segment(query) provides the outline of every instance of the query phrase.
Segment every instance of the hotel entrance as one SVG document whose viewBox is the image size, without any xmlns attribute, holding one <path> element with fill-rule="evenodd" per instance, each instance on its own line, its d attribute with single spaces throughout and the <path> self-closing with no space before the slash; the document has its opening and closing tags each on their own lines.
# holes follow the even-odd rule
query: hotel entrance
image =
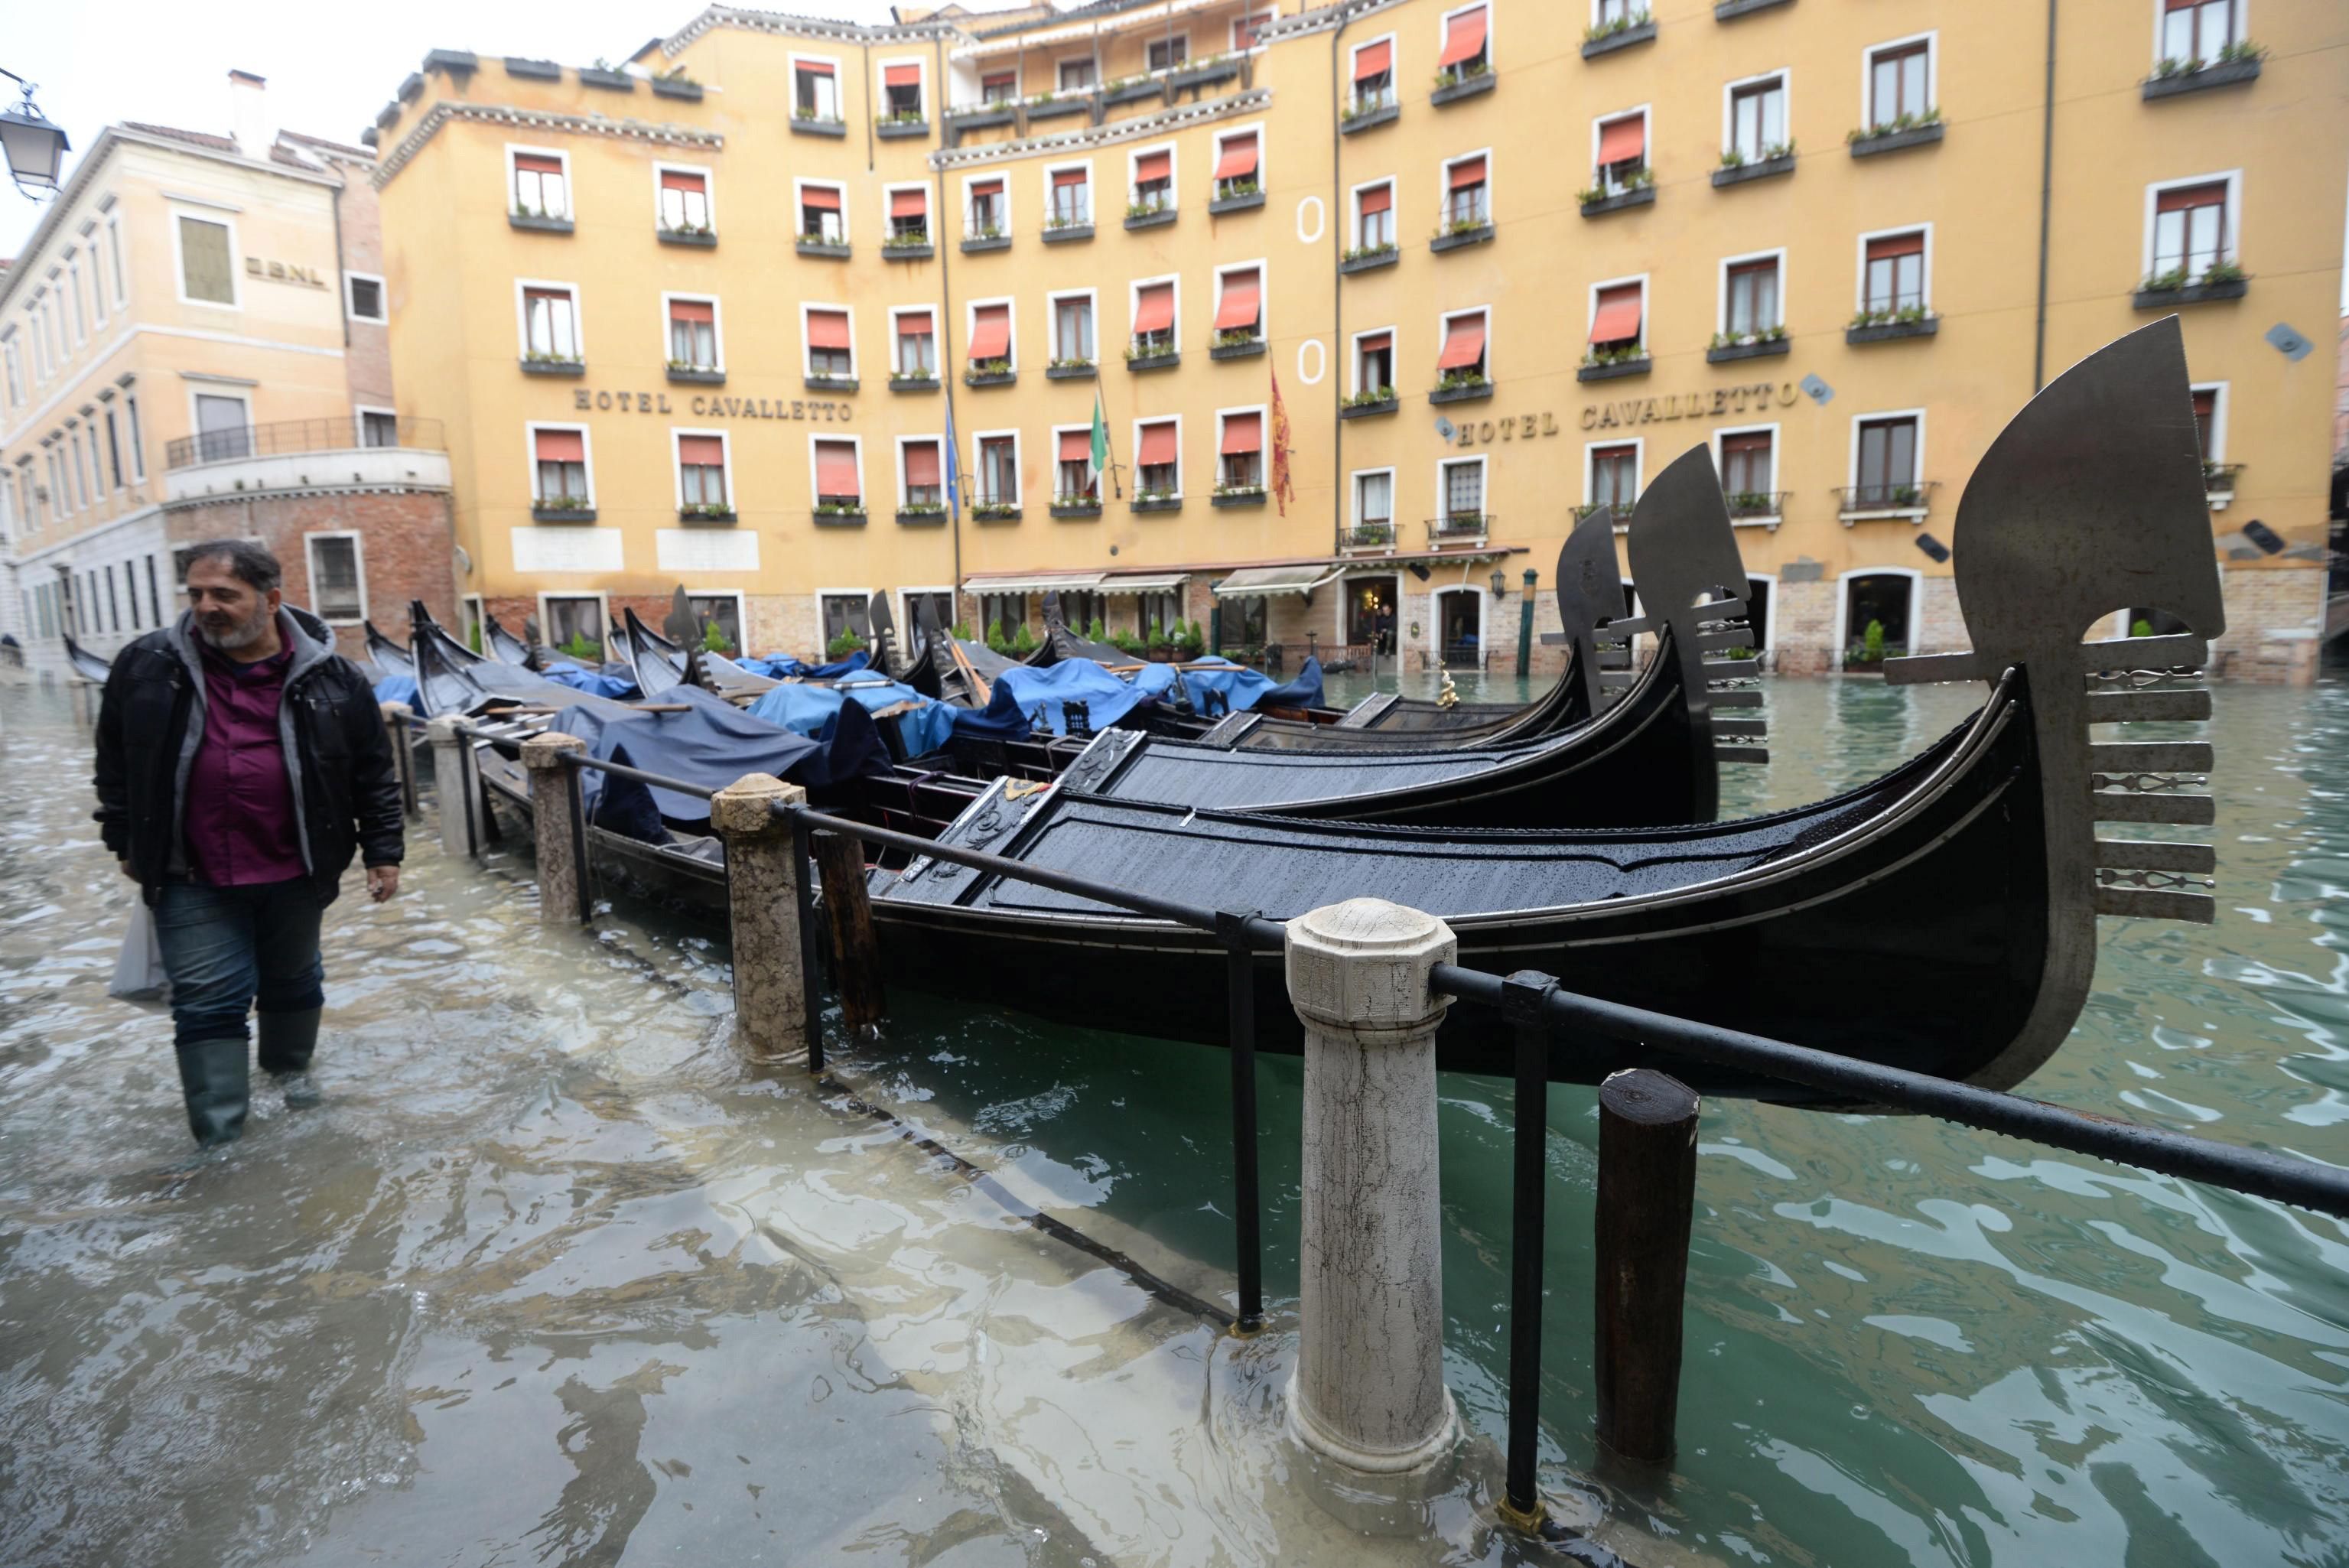
<svg viewBox="0 0 2349 1568">
<path fill-rule="evenodd" d="M 1400 579 L 1392 575 L 1349 579 L 1347 585 L 1346 642 L 1350 649 L 1361 649 L 1382 657 L 1392 657 L 1395 647 L 1396 619 L 1399 612 Z"/>
</svg>

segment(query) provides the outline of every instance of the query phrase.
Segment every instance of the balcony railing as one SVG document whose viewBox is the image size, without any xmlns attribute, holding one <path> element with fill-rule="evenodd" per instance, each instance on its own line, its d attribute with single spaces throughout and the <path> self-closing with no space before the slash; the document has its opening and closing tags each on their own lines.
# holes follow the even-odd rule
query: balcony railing
<svg viewBox="0 0 2349 1568">
<path fill-rule="evenodd" d="M 1901 514 L 1920 517 L 1929 510 L 1931 493 L 1938 481 L 1913 480 L 1903 482 L 1838 488 L 1839 514 L 1846 521 L 1877 514 Z"/>
<path fill-rule="evenodd" d="M 1461 512 L 1426 521 L 1427 536 L 1431 546 L 1485 538 L 1497 520 L 1495 515 L 1478 512 Z"/>
<path fill-rule="evenodd" d="M 380 447 L 439 450 L 446 449 L 440 419 L 356 415 L 218 428 L 168 441 L 164 464 L 168 469 L 272 455 Z"/>
<path fill-rule="evenodd" d="M 1627 525 L 1637 500 L 1636 492 L 1623 494 L 1609 501 L 1598 501 L 1578 505 L 1573 511 L 1578 521 L 1585 519 L 1602 507 L 1612 506 L 1616 513 L 1616 527 L 1619 531 Z"/>
<path fill-rule="evenodd" d="M 1343 531 L 1343 548 L 1353 549 L 1392 548 L 1396 542 L 1396 530 L 1392 521 L 1351 525 Z"/>
<path fill-rule="evenodd" d="M 1724 493 L 1728 510 L 1733 521 L 1779 518 L 1783 514 L 1785 499 L 1791 492 L 1776 491 L 1735 491 Z"/>
<path fill-rule="evenodd" d="M 2235 464 L 2206 462 L 2203 466 L 2206 489 L 2206 493 L 2214 496 L 2223 495 L 2231 496 L 2236 489 L 2236 478 L 2242 465 Z"/>
</svg>

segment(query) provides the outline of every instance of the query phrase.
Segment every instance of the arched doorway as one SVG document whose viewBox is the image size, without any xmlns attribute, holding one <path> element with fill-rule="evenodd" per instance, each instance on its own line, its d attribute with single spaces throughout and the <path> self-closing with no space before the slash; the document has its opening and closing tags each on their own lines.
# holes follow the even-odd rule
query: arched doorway
<svg viewBox="0 0 2349 1568">
<path fill-rule="evenodd" d="M 1871 667 L 1878 660 L 1868 655 L 1878 652 L 1878 639 L 1870 634 L 1871 626 L 1880 626 L 1880 657 L 1900 656 L 1910 650 L 1913 627 L 1913 602 L 1918 577 L 1910 573 L 1876 571 L 1845 574 L 1842 580 L 1842 652 L 1846 666 Z"/>
<path fill-rule="evenodd" d="M 1456 587 L 1441 590 L 1435 594 L 1433 608 L 1440 663 L 1444 669 L 1482 670 L 1485 652 L 1483 591 L 1470 587 Z"/>
<path fill-rule="evenodd" d="M 1345 641 L 1350 652 L 1357 650 L 1392 657 L 1400 603 L 1400 579 L 1392 574 L 1349 578 L 1344 584 L 1345 604 Z"/>
</svg>

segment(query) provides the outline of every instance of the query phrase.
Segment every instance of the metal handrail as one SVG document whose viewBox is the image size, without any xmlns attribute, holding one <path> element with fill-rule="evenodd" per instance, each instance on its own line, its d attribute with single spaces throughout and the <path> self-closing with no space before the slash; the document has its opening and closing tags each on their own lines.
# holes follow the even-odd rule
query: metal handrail
<svg viewBox="0 0 2349 1568">
<path fill-rule="evenodd" d="M 1913 480 L 1905 482 L 1837 488 L 1841 511 L 1847 514 L 1862 511 L 1905 510 L 1925 511 L 1930 507 L 1932 491 L 1938 487 L 1938 481 Z"/>
<path fill-rule="evenodd" d="M 389 441 L 368 440 L 366 416 L 355 413 L 349 416 L 247 425 L 211 430 L 172 439 L 165 445 L 165 468 L 170 470 L 208 463 L 283 454 L 392 447 L 432 450 L 445 450 L 442 423 L 439 418 L 398 417 L 393 420 L 395 438 Z"/>
<path fill-rule="evenodd" d="M 1457 512 L 1426 521 L 1425 526 L 1430 542 L 1486 537 L 1498 523 L 1497 514 L 1486 512 Z"/>
<path fill-rule="evenodd" d="M 1785 498 L 1793 492 L 1775 490 L 1772 491 L 1724 491 L 1728 512 L 1733 519 L 1782 515 Z"/>
<path fill-rule="evenodd" d="M 1391 521 L 1384 523 L 1348 525 L 1343 536 L 1343 546 L 1349 548 L 1361 548 L 1395 545 L 1397 542 L 1395 525 Z"/>
</svg>

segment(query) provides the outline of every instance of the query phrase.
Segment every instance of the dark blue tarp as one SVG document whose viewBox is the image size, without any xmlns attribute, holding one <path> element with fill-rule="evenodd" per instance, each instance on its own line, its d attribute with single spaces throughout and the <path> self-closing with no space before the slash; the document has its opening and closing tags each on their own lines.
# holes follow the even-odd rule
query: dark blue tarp
<svg viewBox="0 0 2349 1568">
<path fill-rule="evenodd" d="M 926 755 L 944 745 L 954 728 L 954 710 L 901 684 L 869 676 L 828 686 L 788 682 L 762 694 L 748 710 L 754 716 L 802 735 L 817 735 L 832 723 L 843 704 L 852 702 L 870 713 L 912 702 L 916 708 L 898 717 L 901 736 L 911 756 Z"/>
<path fill-rule="evenodd" d="M 1317 656 L 1309 655 L 1297 676 L 1289 682 L 1260 694 L 1256 700 L 1257 707 L 1326 707 L 1322 668 Z"/>
<path fill-rule="evenodd" d="M 828 733 L 815 738 L 796 735 L 698 688 L 680 686 L 664 696 L 664 702 L 688 705 L 686 712 L 622 714 L 589 704 L 567 708 L 555 717 L 552 728 L 586 740 L 589 756 L 713 789 L 722 788 L 750 773 L 766 773 L 806 788 L 813 803 L 831 803 L 850 779 L 889 773 L 891 763 L 878 732 L 863 707 L 845 706 Z M 708 831 L 709 800 L 586 769 L 580 771 L 588 820 L 613 830 L 647 841 L 661 841 L 664 824 L 689 831 Z"/>
<path fill-rule="evenodd" d="M 576 665 L 551 665 L 543 672 L 549 681 L 595 696 L 624 700 L 636 698 L 640 694 L 634 679 L 585 669 Z"/>
<path fill-rule="evenodd" d="M 866 669 L 871 666 L 871 657 L 865 649 L 857 649 L 845 659 L 825 664 L 802 672 L 811 679 L 834 679 Z"/>
<path fill-rule="evenodd" d="M 954 734 L 968 739 L 1003 741 L 1024 740 L 1033 733 L 1033 727 L 1015 691 L 998 681 L 992 687 L 989 705 L 984 709 L 952 708 Z"/>
<path fill-rule="evenodd" d="M 803 676 L 809 673 L 811 667 L 790 655 L 775 654 L 759 657 L 742 657 L 734 661 L 746 671 L 778 680 L 794 676 Z"/>
</svg>

